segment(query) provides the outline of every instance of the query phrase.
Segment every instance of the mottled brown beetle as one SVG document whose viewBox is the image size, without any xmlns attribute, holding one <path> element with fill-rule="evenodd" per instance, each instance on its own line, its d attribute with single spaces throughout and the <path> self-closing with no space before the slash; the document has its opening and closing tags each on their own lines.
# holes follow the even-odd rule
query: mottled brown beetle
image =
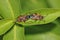
<svg viewBox="0 0 60 40">
<path fill-rule="evenodd" d="M 17 20 L 19 22 L 24 22 L 28 20 L 28 19 L 37 20 L 42 20 L 43 19 L 43 15 L 42 17 L 39 13 L 34 13 L 30 15 L 20 15 Z"/>
<path fill-rule="evenodd" d="M 38 13 L 35 13 L 31 15 L 33 16 L 32 19 L 35 20 L 42 20 L 43 18 L 43 16 Z"/>
<path fill-rule="evenodd" d="M 25 22 L 27 20 L 26 15 L 20 15 L 17 20 L 19 22 Z"/>
</svg>

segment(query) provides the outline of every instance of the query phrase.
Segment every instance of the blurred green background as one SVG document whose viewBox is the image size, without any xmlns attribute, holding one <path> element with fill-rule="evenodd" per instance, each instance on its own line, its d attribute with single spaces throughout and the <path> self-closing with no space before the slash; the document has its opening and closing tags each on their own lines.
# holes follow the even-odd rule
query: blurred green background
<svg viewBox="0 0 60 40">
<path fill-rule="evenodd" d="M 42 9 L 45 8 L 43 9 L 48 8 L 60 9 L 60 0 L 20 0 L 21 2 L 21 6 L 22 12 L 24 12 L 37 9 Z"/>
</svg>

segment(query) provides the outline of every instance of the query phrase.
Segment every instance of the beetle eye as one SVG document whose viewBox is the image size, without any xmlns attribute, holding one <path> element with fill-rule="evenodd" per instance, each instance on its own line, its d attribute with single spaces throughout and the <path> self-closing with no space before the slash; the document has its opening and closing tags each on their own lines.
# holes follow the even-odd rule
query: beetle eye
<svg viewBox="0 0 60 40">
<path fill-rule="evenodd" d="M 27 15 L 26 17 L 29 19 L 30 18 L 32 18 L 32 15 Z"/>
</svg>

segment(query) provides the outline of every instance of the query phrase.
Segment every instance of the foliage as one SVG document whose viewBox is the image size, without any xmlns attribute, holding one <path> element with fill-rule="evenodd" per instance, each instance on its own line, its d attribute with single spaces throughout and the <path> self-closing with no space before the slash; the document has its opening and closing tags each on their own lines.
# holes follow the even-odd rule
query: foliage
<svg viewBox="0 0 60 40">
<path fill-rule="evenodd" d="M 59 19 L 60 16 L 60 9 L 57 8 L 60 8 L 60 4 L 59 6 L 60 1 L 58 0 L 0 0 L 0 40 L 60 40 L 60 31 L 59 33 L 60 29 L 60 20 L 59 22 L 60 18 Z M 25 22 L 26 23 L 22 22 L 16 22 L 17 18 L 19 15 L 23 15 L 35 13 L 35 12 L 39 13 L 44 16 L 44 19 L 43 20 L 39 20 L 35 21 L 30 19 Z"/>
</svg>

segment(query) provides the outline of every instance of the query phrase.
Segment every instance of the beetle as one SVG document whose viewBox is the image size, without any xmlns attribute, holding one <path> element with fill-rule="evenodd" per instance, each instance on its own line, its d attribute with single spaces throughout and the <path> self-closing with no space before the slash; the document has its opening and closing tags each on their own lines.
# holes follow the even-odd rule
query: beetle
<svg viewBox="0 0 60 40">
<path fill-rule="evenodd" d="M 26 15 L 20 15 L 17 20 L 19 22 L 24 22 L 30 19 L 35 20 L 42 20 L 43 18 L 43 16 L 38 13 L 32 13 L 34 14 Z"/>
<path fill-rule="evenodd" d="M 19 22 L 25 22 L 27 20 L 26 15 L 20 15 L 17 20 Z"/>
<path fill-rule="evenodd" d="M 38 13 L 34 13 L 33 15 L 32 13 L 32 20 L 42 20 L 43 18 L 43 16 Z"/>
<path fill-rule="evenodd" d="M 43 16 L 38 13 L 34 13 L 26 16 L 27 19 L 38 20 L 42 20 L 43 18 Z"/>
</svg>

